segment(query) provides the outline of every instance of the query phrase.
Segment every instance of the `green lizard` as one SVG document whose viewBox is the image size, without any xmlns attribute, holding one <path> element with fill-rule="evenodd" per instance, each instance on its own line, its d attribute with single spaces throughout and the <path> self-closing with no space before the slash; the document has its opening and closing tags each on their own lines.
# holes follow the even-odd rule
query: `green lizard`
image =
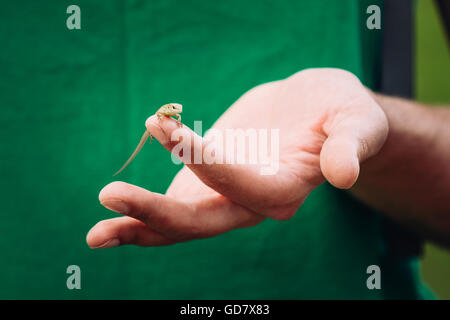
<svg viewBox="0 0 450 320">
<path fill-rule="evenodd" d="M 177 118 L 177 123 L 181 126 L 181 118 L 180 114 L 182 111 L 182 105 L 175 103 L 170 103 L 162 106 L 158 109 L 156 113 L 158 120 L 161 120 L 162 116 L 169 116 L 167 117 L 176 116 Z M 127 166 L 134 158 L 139 152 L 145 143 L 150 136 L 150 143 L 152 139 L 152 135 L 146 130 L 143 135 L 138 145 L 130 157 L 122 167 L 121 169 L 114 174 L 114 176 L 118 174 L 127 167 Z"/>
</svg>

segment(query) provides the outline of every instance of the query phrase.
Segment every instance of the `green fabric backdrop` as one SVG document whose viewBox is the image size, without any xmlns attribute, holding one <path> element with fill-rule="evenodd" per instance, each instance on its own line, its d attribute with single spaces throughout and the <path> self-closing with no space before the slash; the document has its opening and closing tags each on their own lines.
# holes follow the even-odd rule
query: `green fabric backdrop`
<svg viewBox="0 0 450 320">
<path fill-rule="evenodd" d="M 294 218 L 286 222 L 267 221 L 254 228 L 234 231 L 215 238 L 158 248 L 123 247 L 109 250 L 90 250 L 85 242 L 85 234 L 98 220 L 115 216 L 98 204 L 98 193 L 124 161 L 142 134 L 145 119 L 164 103 L 175 101 L 184 104 L 183 122 L 191 127 L 194 120 L 202 120 L 205 130 L 243 93 L 257 84 L 282 78 L 306 67 L 337 67 L 347 69 L 359 76 L 366 85 L 375 87 L 380 32 L 365 30 L 366 7 L 375 1 L 217 1 L 77 1 L 82 13 L 82 30 L 66 29 L 66 8 L 72 1 L 50 1 L 4 1 L 0 11 L 0 36 L 1 178 L 0 194 L 2 204 L 0 298 L 55 298 L 154 299 L 177 298 L 373 298 L 418 297 L 417 261 L 413 260 L 396 263 L 383 261 L 383 241 L 379 216 L 326 183 L 313 192 Z M 169 154 L 156 142 L 145 148 L 119 178 L 157 192 L 164 192 L 180 167 L 171 163 Z M 366 267 L 372 264 L 381 264 L 386 285 L 379 291 L 366 289 Z M 82 274 L 82 290 L 66 289 L 66 267 L 71 264 L 80 265 Z"/>
</svg>

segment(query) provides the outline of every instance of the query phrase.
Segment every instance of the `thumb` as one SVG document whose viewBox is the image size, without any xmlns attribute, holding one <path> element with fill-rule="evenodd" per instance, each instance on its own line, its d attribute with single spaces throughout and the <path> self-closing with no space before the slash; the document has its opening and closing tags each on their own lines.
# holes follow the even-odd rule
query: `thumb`
<svg viewBox="0 0 450 320">
<path fill-rule="evenodd" d="M 331 128 L 327 138 L 322 147 L 320 155 L 320 165 L 322 173 L 327 180 L 333 185 L 338 188 L 345 189 L 351 188 L 357 180 L 360 170 L 360 163 L 374 155 L 380 150 L 386 139 L 388 131 L 388 123 L 385 115 L 381 108 L 375 105 L 371 112 L 355 115 L 339 122 L 339 124 Z"/>
</svg>

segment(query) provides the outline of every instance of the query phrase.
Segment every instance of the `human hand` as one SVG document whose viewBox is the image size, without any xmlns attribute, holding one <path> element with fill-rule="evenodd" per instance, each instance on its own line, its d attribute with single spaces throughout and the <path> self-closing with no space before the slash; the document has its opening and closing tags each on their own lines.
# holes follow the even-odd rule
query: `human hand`
<svg viewBox="0 0 450 320">
<path fill-rule="evenodd" d="M 387 138 L 388 124 L 385 114 L 373 99 L 369 91 L 349 72 L 337 69 L 306 69 L 286 79 L 261 85 L 250 90 L 223 114 L 212 128 L 222 131 L 229 129 L 279 129 L 279 169 L 276 175 L 260 175 L 261 164 L 188 164 L 177 174 L 165 195 L 159 194 L 122 182 L 114 182 L 108 185 L 100 192 L 99 198 L 102 205 L 127 216 L 101 221 L 92 228 L 86 238 L 90 247 L 103 248 L 127 244 L 146 246 L 166 245 L 189 240 L 210 237 L 238 228 L 254 226 L 268 217 L 282 221 L 293 216 L 310 192 L 326 180 L 338 188 L 350 188 L 355 182 L 359 174 L 360 163 L 377 153 Z M 182 144 L 190 143 L 191 153 L 202 152 L 211 145 L 185 126 L 179 128 L 176 122 L 165 118 L 159 121 L 153 116 L 146 121 L 147 130 L 170 152 L 179 141 L 170 141 L 175 130 L 183 135 Z M 225 148 L 225 153 L 232 151 Z"/>
</svg>

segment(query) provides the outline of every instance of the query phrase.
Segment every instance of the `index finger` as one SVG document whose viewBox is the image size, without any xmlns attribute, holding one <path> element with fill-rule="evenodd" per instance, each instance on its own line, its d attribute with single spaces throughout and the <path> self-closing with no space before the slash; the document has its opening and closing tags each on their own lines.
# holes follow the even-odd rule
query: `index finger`
<svg viewBox="0 0 450 320">
<path fill-rule="evenodd" d="M 283 197 L 290 188 L 288 182 L 279 178 L 284 175 L 273 176 L 261 175 L 261 164 L 249 164 L 227 163 L 227 150 L 220 148 L 204 139 L 185 125 L 179 126 L 175 120 L 164 117 L 160 119 L 152 115 L 146 122 L 147 129 L 160 143 L 188 166 L 205 184 L 233 201 L 261 214 L 277 219 L 279 216 L 271 208 L 280 206 L 280 202 L 287 197 Z M 222 162 L 206 161 L 206 155 L 215 155 L 216 159 L 222 159 Z"/>
</svg>

